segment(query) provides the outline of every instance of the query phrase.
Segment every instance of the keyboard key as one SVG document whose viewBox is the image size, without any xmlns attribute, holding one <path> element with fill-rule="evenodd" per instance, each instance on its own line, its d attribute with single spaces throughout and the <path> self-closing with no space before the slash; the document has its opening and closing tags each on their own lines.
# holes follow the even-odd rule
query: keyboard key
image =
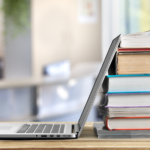
<svg viewBox="0 0 150 150">
<path fill-rule="evenodd" d="M 51 133 L 58 133 L 60 126 L 60 124 L 54 124 L 53 128 Z"/>
<path fill-rule="evenodd" d="M 32 124 L 29 129 L 28 129 L 26 133 L 33 133 L 37 127 L 39 125 L 37 124 Z"/>
<path fill-rule="evenodd" d="M 19 133 L 25 133 L 30 126 L 30 125 L 25 124 L 16 132 Z"/>
<path fill-rule="evenodd" d="M 35 132 L 33 133 L 42 133 L 43 130 L 46 125 L 44 124 L 40 124 L 37 128 Z"/>
<path fill-rule="evenodd" d="M 59 133 L 64 133 L 65 125 L 63 124 L 62 123 Z"/>
<path fill-rule="evenodd" d="M 43 132 L 44 133 L 50 133 L 51 130 L 53 125 L 51 124 L 47 124 Z"/>
</svg>

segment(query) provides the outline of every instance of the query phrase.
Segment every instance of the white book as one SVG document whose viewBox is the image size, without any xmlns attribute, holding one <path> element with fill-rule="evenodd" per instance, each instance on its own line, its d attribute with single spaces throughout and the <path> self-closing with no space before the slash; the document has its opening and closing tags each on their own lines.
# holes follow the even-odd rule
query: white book
<svg viewBox="0 0 150 150">
<path fill-rule="evenodd" d="M 106 97 L 105 106 L 108 107 L 120 107 L 124 108 L 125 107 L 143 107 L 150 106 L 150 92 L 146 93 L 122 93 L 108 94 L 107 92 Z"/>
<path fill-rule="evenodd" d="M 107 128 L 107 129 L 112 130 L 150 130 L 150 117 L 132 117 L 126 118 L 128 117 L 114 118 L 109 118 L 104 117 L 104 122 Z"/>
<path fill-rule="evenodd" d="M 121 36 L 121 40 L 120 47 L 123 48 L 146 48 L 150 47 L 150 31 L 145 31 L 147 32 L 142 32 L 131 34 L 123 35 Z"/>
</svg>

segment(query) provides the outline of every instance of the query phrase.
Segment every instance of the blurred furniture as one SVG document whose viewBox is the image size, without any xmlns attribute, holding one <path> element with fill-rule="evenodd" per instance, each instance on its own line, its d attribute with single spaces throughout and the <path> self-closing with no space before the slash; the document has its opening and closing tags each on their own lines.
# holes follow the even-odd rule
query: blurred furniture
<svg viewBox="0 0 150 150">
<path fill-rule="evenodd" d="M 93 78 L 94 80 L 97 75 L 99 71 L 101 64 L 100 62 L 90 62 L 86 63 L 81 63 L 76 66 L 71 70 L 71 74 L 70 76 L 56 77 L 49 77 L 35 78 L 31 78 L 12 80 L 1 80 L 0 83 L 0 90 L 3 89 L 11 88 L 15 88 L 30 87 L 31 89 L 31 95 L 32 103 L 33 109 L 32 107 L 32 112 L 31 116 L 20 119 L 22 120 L 40 120 L 42 119 L 37 116 L 38 112 L 38 108 L 37 101 L 39 95 L 38 91 L 38 87 L 39 88 L 46 85 L 53 86 L 60 85 L 65 83 L 65 84 L 69 82 L 70 80 L 74 80 L 87 77 L 89 76 Z M 88 92 L 87 94 L 89 94 Z"/>
<path fill-rule="evenodd" d="M 70 76 L 62 77 L 51 77 L 35 78 L 33 77 L 29 78 L 25 78 L 9 80 L 1 80 L 0 83 L 0 89 L 11 88 L 25 87 L 34 86 L 32 87 L 36 86 L 49 85 L 54 85 L 64 83 L 70 80 L 71 79 L 75 79 L 83 77 L 90 76 L 96 77 L 98 73 L 101 66 L 101 63 L 99 62 L 92 62 L 94 63 L 89 62 L 87 63 L 82 63 L 77 65 L 72 69 L 71 70 L 71 74 Z"/>
<path fill-rule="evenodd" d="M 149 138 L 141 139 L 98 139 L 94 132 L 93 127 L 93 123 L 91 122 L 87 122 L 89 123 L 86 123 L 81 135 L 78 139 L 60 140 L 19 140 L 12 140 L 14 141 L 7 140 L 3 141 L 5 140 L 0 141 L 0 149 L 19 149 L 30 150 L 34 149 L 38 150 L 57 149 L 57 150 L 64 149 L 70 150 L 74 149 L 81 149 L 88 150 L 86 149 L 95 150 L 107 150 L 111 149 L 115 150 L 115 149 L 119 150 L 124 149 L 132 150 L 139 149 L 146 150 L 150 149 L 150 140 Z"/>
</svg>

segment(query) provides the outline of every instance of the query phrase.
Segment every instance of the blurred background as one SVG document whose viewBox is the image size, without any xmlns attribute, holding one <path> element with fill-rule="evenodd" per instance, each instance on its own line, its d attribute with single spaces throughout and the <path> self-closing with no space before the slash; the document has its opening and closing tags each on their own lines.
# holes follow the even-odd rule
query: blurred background
<svg viewBox="0 0 150 150">
<path fill-rule="evenodd" d="M 136 32 L 146 31 L 150 29 L 150 0 L 77 0 L 0 0 L 0 5 L 1 9 L 0 14 L 0 121 L 63 121 L 67 122 L 72 121 L 76 122 L 79 118 L 89 95 L 104 58 L 112 40 L 114 38 L 119 34 L 130 34 Z M 87 121 L 100 121 L 101 117 L 98 113 L 98 107 L 101 95 L 100 92 L 97 96 Z"/>
</svg>

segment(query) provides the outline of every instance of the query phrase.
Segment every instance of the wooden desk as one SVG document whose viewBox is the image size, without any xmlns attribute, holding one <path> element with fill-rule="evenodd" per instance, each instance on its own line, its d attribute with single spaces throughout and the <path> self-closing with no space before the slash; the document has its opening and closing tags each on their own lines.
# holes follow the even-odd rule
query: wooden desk
<svg viewBox="0 0 150 150">
<path fill-rule="evenodd" d="M 78 149 L 78 150 L 82 149 L 87 150 L 96 150 L 100 149 L 105 150 L 111 149 L 114 150 L 119 149 L 124 150 L 128 149 L 132 150 L 139 149 L 146 150 L 150 149 L 150 139 L 146 138 L 147 139 L 97 139 L 97 138 L 93 130 L 93 123 L 86 123 L 86 124 L 82 133 L 79 139 L 67 140 L 26 140 L 22 141 L 10 140 L 1 140 L 0 143 L 0 149 L 9 149 L 28 150 L 40 150 L 45 149 L 43 150 L 52 149 L 58 150 L 63 149 L 68 149 L 73 150 Z"/>
</svg>

